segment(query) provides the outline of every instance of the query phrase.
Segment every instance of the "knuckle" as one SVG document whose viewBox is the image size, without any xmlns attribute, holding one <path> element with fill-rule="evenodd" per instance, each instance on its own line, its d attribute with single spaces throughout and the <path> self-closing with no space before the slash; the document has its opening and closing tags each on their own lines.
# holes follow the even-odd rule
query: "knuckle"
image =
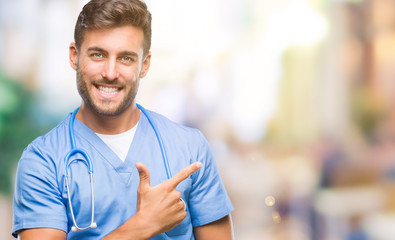
<svg viewBox="0 0 395 240">
<path fill-rule="evenodd" d="M 181 220 L 181 221 L 185 219 L 187 216 L 187 215 L 186 211 L 184 211 L 180 214 Z"/>
<path fill-rule="evenodd" d="M 180 192 L 176 190 L 175 193 L 175 197 L 178 199 L 180 199 L 182 195 L 181 192 Z"/>
<path fill-rule="evenodd" d="M 185 212 L 183 209 L 178 212 L 180 213 L 177 213 L 177 224 L 180 224 L 187 216 L 186 210 Z"/>
<path fill-rule="evenodd" d="M 184 178 L 188 178 L 189 177 L 191 173 L 191 169 L 190 168 L 186 168 L 188 169 L 185 169 L 184 174 Z"/>
<path fill-rule="evenodd" d="M 188 175 L 188 171 L 189 170 L 186 169 L 182 170 L 181 174 L 183 178 L 187 177 Z"/>
<path fill-rule="evenodd" d="M 174 187 L 170 184 L 166 184 L 165 189 L 167 192 L 170 192 L 174 190 Z"/>
<path fill-rule="evenodd" d="M 140 186 L 137 188 L 137 193 L 140 195 L 147 193 L 149 190 L 144 188 Z"/>
</svg>

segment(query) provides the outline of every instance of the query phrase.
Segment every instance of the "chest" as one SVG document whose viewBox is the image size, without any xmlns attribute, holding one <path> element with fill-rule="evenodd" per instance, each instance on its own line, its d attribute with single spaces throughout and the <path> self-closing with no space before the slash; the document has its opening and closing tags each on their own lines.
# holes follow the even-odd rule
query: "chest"
<svg viewBox="0 0 395 240">
<path fill-rule="evenodd" d="M 92 163 L 93 172 L 92 181 L 86 164 L 82 155 L 78 154 L 73 157 L 67 167 L 67 179 L 69 186 L 69 193 L 67 192 L 65 172 L 60 174 L 60 184 L 61 197 L 67 212 L 68 220 L 68 230 L 74 225 L 70 207 L 71 203 L 75 220 L 79 227 L 85 227 L 89 225 L 91 221 L 93 211 L 94 215 L 94 219 L 99 228 L 86 230 L 85 233 L 79 232 L 69 234 L 88 234 L 88 230 L 92 234 L 99 236 L 105 232 L 110 232 L 118 227 L 136 213 L 137 197 L 137 189 L 140 181 L 138 172 L 134 165 L 138 161 L 144 163 L 150 171 L 151 181 L 151 185 L 154 186 L 167 180 L 167 176 L 161 152 L 154 147 L 144 148 L 129 154 L 125 162 L 116 159 L 115 154 L 104 148 L 98 151 L 87 145 L 86 148 Z M 190 160 L 181 151 L 176 154 L 169 154 L 170 158 L 169 164 L 173 175 L 178 172 L 178 168 L 184 165 L 188 165 Z M 176 189 L 181 192 L 183 200 L 188 200 L 192 185 L 192 179 L 186 179 Z M 92 188 L 93 190 L 93 205 L 92 202 Z"/>
</svg>

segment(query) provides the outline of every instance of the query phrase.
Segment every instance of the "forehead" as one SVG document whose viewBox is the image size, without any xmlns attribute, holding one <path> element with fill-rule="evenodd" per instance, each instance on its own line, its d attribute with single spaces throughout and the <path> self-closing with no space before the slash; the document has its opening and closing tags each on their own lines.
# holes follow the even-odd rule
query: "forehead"
<svg viewBox="0 0 395 240">
<path fill-rule="evenodd" d="M 98 47 L 103 49 L 107 51 L 124 51 L 126 50 L 140 52 L 140 50 L 143 50 L 143 42 L 144 34 L 142 29 L 132 26 L 123 26 L 119 27 L 105 29 L 92 29 L 88 30 L 84 33 L 84 37 L 81 46 L 81 50 L 83 51 L 93 47 Z"/>
</svg>

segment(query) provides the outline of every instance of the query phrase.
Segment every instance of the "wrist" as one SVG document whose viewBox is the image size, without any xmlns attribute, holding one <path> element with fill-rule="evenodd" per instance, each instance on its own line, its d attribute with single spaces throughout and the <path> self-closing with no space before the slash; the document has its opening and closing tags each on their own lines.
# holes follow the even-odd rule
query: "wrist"
<svg viewBox="0 0 395 240">
<path fill-rule="evenodd" d="M 140 214 L 136 213 L 135 215 L 104 238 L 102 240 L 137 240 L 147 240 L 155 236 L 154 231 L 151 227 L 152 225 L 145 221 L 144 216 L 143 218 Z"/>
<path fill-rule="evenodd" d="M 136 235 L 136 239 L 143 240 L 147 240 L 157 235 L 156 233 L 155 224 L 153 224 L 146 219 L 144 215 L 143 215 L 139 212 L 137 212 L 133 217 L 128 220 L 128 224 L 131 224 L 138 234 Z"/>
</svg>

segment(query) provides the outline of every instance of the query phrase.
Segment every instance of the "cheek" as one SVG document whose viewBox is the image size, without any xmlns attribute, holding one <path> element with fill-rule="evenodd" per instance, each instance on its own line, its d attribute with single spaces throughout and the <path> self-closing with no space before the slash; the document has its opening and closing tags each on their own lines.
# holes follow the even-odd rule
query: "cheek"
<svg viewBox="0 0 395 240">
<path fill-rule="evenodd" d="M 101 76 L 102 70 L 103 68 L 101 63 L 91 63 L 87 64 L 81 65 L 81 71 L 87 79 L 85 79 L 86 81 L 90 79 L 91 78 L 96 78 Z"/>
<path fill-rule="evenodd" d="M 140 72 L 138 68 L 132 68 L 128 67 L 130 68 L 121 68 L 119 73 L 120 73 L 121 76 L 124 76 L 124 78 L 131 82 L 132 82 L 136 81 L 139 77 Z"/>
</svg>

